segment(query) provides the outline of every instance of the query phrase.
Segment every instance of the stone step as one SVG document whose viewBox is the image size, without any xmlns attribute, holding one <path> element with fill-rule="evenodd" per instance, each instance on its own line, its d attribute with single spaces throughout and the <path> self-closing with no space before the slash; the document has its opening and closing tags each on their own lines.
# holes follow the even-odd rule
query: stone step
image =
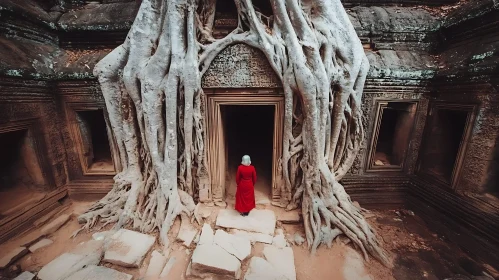
<svg viewBox="0 0 499 280">
<path fill-rule="evenodd" d="M 47 235 L 55 232 L 69 220 L 71 216 L 67 214 L 64 214 L 59 216 L 46 225 L 41 229 L 41 233 L 45 235 Z"/>
<path fill-rule="evenodd" d="M 273 236 L 276 224 L 276 218 L 275 213 L 271 210 L 264 209 L 264 210 L 253 209 L 248 216 L 241 216 L 240 213 L 235 210 L 231 209 L 223 209 L 225 210 L 220 210 L 216 220 L 216 225 L 222 227 L 242 230 L 252 232 L 256 232 L 271 235 Z"/>
</svg>

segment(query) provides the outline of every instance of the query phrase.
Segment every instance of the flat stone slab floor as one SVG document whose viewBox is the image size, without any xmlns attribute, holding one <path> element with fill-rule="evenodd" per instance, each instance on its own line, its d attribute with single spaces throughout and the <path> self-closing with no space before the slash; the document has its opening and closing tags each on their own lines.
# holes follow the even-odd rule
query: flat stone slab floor
<svg viewBox="0 0 499 280">
<path fill-rule="evenodd" d="M 104 261 L 126 267 L 140 267 L 140 266 L 146 255 L 150 250 L 155 242 L 156 237 L 133 231 L 124 229 L 121 229 L 113 234 L 104 255 Z"/>
<path fill-rule="evenodd" d="M 25 271 L 19 275 L 15 278 L 12 280 L 31 280 L 35 278 L 35 274 L 32 273 L 28 271 Z"/>
<path fill-rule="evenodd" d="M 294 254 L 292 248 L 289 247 L 281 248 L 271 245 L 265 245 L 263 252 L 265 258 L 275 269 L 278 273 L 284 275 L 286 280 L 296 280 L 296 270 L 294 262 Z"/>
<path fill-rule="evenodd" d="M 203 274 L 208 273 L 224 276 L 231 278 L 237 278 L 240 274 L 241 263 L 236 257 L 228 253 L 228 252 L 217 245 L 213 244 L 204 244 L 196 247 L 192 256 L 192 273 L 199 277 L 203 277 Z"/>
<path fill-rule="evenodd" d="M 214 244 L 215 244 L 221 247 L 229 253 L 233 255 L 242 261 L 248 257 L 251 253 L 251 244 L 249 240 L 243 237 L 238 236 L 230 234 L 222 230 L 217 230 L 214 237 Z"/>
<path fill-rule="evenodd" d="M 272 265 L 264 259 L 259 257 L 252 257 L 250 261 L 249 267 L 244 277 L 244 280 L 287 280 L 288 278 L 282 274 Z"/>
<path fill-rule="evenodd" d="M 131 280 L 133 276 L 131 275 L 108 268 L 94 265 L 90 265 L 75 273 L 70 276 L 65 280 Z"/>
<path fill-rule="evenodd" d="M 101 254 L 97 252 L 93 253 L 95 254 L 84 255 L 69 253 L 65 253 L 61 255 L 43 267 L 38 274 L 37 277 L 42 280 L 59 280 L 66 279 L 74 273 L 80 270 L 85 267 L 92 265 L 96 265 L 100 262 Z"/>
</svg>

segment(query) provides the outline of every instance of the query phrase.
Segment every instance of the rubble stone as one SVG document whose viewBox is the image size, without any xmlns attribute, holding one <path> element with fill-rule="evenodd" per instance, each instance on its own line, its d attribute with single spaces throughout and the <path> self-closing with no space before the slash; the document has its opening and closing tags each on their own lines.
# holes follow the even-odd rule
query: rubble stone
<svg viewBox="0 0 499 280">
<path fill-rule="evenodd" d="M 145 275 L 147 279 L 157 279 L 161 273 L 162 270 L 166 262 L 167 258 L 167 257 L 162 254 L 159 251 L 155 250 L 151 253 L 151 258 Z"/>
<path fill-rule="evenodd" d="M 148 251 L 150 250 L 155 242 L 156 238 L 152 236 L 125 229 L 121 229 L 113 234 L 104 255 L 104 261 L 126 267 L 139 267 Z"/>
<path fill-rule="evenodd" d="M 25 271 L 19 275 L 15 278 L 12 280 L 31 280 L 35 278 L 35 274 L 32 273 L 28 271 Z"/>
<path fill-rule="evenodd" d="M 286 240 L 282 229 L 277 229 L 277 233 L 274 237 L 272 243 L 272 245 L 276 246 L 277 248 L 281 248 L 281 249 L 287 246 L 287 242 Z"/>
<path fill-rule="evenodd" d="M 238 236 L 232 235 L 222 230 L 217 230 L 214 237 L 214 244 L 217 244 L 229 253 L 235 256 L 242 261 L 251 254 L 251 244 L 249 240 L 245 238 Z"/>
<path fill-rule="evenodd" d="M 69 280 L 131 280 L 133 276 L 116 270 L 105 267 L 93 265 L 90 265 L 78 271 L 66 279 Z"/>
<path fill-rule="evenodd" d="M 281 222 L 286 224 L 290 224 L 299 223 L 301 218 L 300 215 L 301 214 L 297 211 L 296 210 L 292 211 L 286 211 L 279 214 L 277 220 Z"/>
<path fill-rule="evenodd" d="M 199 240 L 198 245 L 208 244 L 212 244 L 214 239 L 214 232 L 210 225 L 207 223 L 206 222 L 203 226 Z"/>
<path fill-rule="evenodd" d="M 189 247 L 190 247 L 198 231 L 197 230 L 190 222 L 188 219 L 182 219 L 181 224 L 181 226 L 177 236 L 177 240 L 179 240 L 183 242 L 184 246 Z"/>
<path fill-rule="evenodd" d="M 18 247 L 5 254 L 0 260 L 0 269 L 4 269 L 8 267 L 10 264 L 14 262 L 28 253 L 28 251 L 26 247 Z"/>
<path fill-rule="evenodd" d="M 238 229 L 253 232 L 257 232 L 266 234 L 273 235 L 275 229 L 276 221 L 275 213 L 271 210 L 266 209 L 262 210 L 255 209 L 250 212 L 248 216 L 241 216 L 236 210 L 230 209 L 223 209 L 225 210 L 220 210 L 216 220 L 216 225 L 221 227 Z"/>
<path fill-rule="evenodd" d="M 296 280 L 296 274 L 294 260 L 294 255 L 292 250 L 289 246 L 281 249 L 271 245 L 265 245 L 263 252 L 265 258 L 276 270 L 278 272 L 286 277 L 285 279 L 292 280 Z"/>
<path fill-rule="evenodd" d="M 199 212 L 202 218 L 207 219 L 212 214 L 213 208 L 204 204 L 201 204 L 200 207 Z"/>
<path fill-rule="evenodd" d="M 63 214 L 50 222 L 41 229 L 41 233 L 45 235 L 53 233 L 59 229 L 62 226 L 70 219 L 70 215 L 66 214 Z"/>
<path fill-rule="evenodd" d="M 212 273 L 224 276 L 232 277 L 237 278 L 240 273 L 241 264 L 239 260 L 234 256 L 230 254 L 219 246 L 212 244 L 206 244 L 197 246 L 193 253 L 192 260 L 191 270 L 193 275 L 201 275 L 204 273 Z"/>
<path fill-rule="evenodd" d="M 168 275 L 176 261 L 176 259 L 175 257 L 171 257 L 166 264 L 161 272 L 160 277 L 161 278 L 167 278 Z"/>
<path fill-rule="evenodd" d="M 280 273 L 268 262 L 264 259 L 259 257 L 252 257 L 250 261 L 249 267 L 244 277 L 244 280 L 263 280 L 261 279 L 270 280 L 287 280 L 288 278 L 284 275 Z"/>
<path fill-rule="evenodd" d="M 77 254 L 71 253 L 65 253 L 53 260 L 42 268 L 38 273 L 37 277 L 42 280 L 60 280 L 65 279 L 74 273 L 89 265 L 96 265 L 99 263 L 102 256 L 102 252 L 96 252 L 86 255 Z"/>
<path fill-rule="evenodd" d="M 34 252 L 37 250 L 52 244 L 53 242 L 52 240 L 48 239 L 42 239 L 33 245 L 29 247 L 29 251 L 33 253 Z"/>
<path fill-rule="evenodd" d="M 300 245 L 302 245 L 305 241 L 305 240 L 299 233 L 295 233 L 294 238 L 294 240 L 295 244 Z"/>
</svg>

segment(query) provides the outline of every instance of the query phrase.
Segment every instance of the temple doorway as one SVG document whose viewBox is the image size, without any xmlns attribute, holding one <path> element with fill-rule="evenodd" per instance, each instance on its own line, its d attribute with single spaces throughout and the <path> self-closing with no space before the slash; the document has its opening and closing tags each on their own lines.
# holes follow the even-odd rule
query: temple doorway
<svg viewBox="0 0 499 280">
<path fill-rule="evenodd" d="M 0 131 L 0 225 L 4 218 L 21 213 L 24 210 L 32 207 L 45 196 L 46 182 L 42 169 L 38 161 L 35 141 L 33 139 L 32 132 L 27 128 L 16 130 L 8 130 L 5 132 Z"/>
<path fill-rule="evenodd" d="M 221 107 L 225 136 L 226 150 L 226 200 L 229 201 L 234 199 L 236 191 L 236 181 L 235 176 L 243 155 L 249 155 L 257 173 L 257 182 L 255 185 L 255 195 L 256 201 L 263 201 L 270 202 L 271 198 L 272 180 L 273 135 L 274 125 L 274 106 L 266 105 L 225 105 Z"/>
<path fill-rule="evenodd" d="M 206 115 L 208 138 L 208 158 L 211 186 L 208 197 L 205 192 L 200 191 L 200 201 L 211 199 L 216 203 L 233 202 L 236 190 L 235 175 L 243 155 L 247 154 L 251 157 L 252 163 L 256 169 L 258 178 L 255 187 L 256 200 L 266 204 L 280 199 L 280 175 L 279 160 L 282 154 L 283 113 L 284 105 L 283 95 L 278 94 L 257 94 L 245 92 L 227 92 L 221 93 L 215 92 L 207 95 L 207 111 Z"/>
</svg>

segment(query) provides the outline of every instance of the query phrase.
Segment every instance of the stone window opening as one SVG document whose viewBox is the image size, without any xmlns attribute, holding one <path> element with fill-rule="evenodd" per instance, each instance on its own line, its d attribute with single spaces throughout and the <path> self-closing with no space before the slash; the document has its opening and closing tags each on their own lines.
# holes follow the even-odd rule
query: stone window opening
<svg viewBox="0 0 499 280">
<path fill-rule="evenodd" d="M 403 167 L 413 129 L 417 107 L 417 102 L 389 101 L 378 102 L 376 119 L 369 157 L 368 171 L 386 170 L 401 171 Z"/>
<path fill-rule="evenodd" d="M 76 119 L 80 130 L 81 140 L 81 147 L 82 149 L 81 154 L 85 171 L 88 173 L 114 173 L 115 169 L 113 161 L 110 143 L 105 120 L 103 109 L 96 109 L 98 110 L 78 111 L 76 113 Z"/>
<path fill-rule="evenodd" d="M 422 150 L 419 168 L 420 172 L 427 174 L 437 180 L 454 188 L 457 183 L 468 140 L 471 130 L 471 122 L 474 106 L 466 105 L 450 105 L 442 104 L 433 108 L 430 112 L 430 120 L 426 129 L 425 142 Z"/>
</svg>

